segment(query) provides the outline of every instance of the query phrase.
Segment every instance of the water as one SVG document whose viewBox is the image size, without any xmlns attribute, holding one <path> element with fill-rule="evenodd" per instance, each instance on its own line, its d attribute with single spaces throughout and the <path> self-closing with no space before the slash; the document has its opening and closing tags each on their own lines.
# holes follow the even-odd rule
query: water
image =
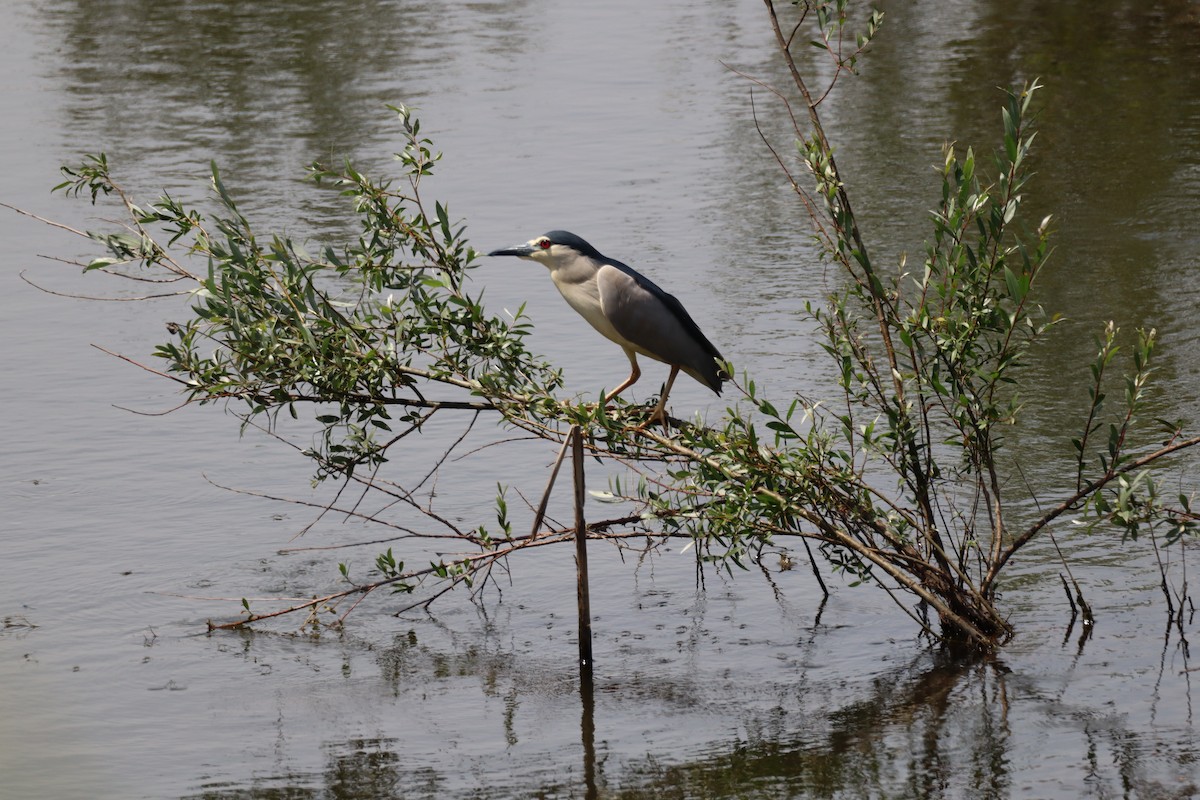
<svg viewBox="0 0 1200 800">
<path fill-rule="evenodd" d="M 592 554 L 597 670 L 592 706 L 581 701 L 574 661 L 574 579 L 567 551 L 521 560 L 473 606 L 464 595 L 394 618 L 395 601 L 370 599 L 343 633 L 309 637 L 286 625 L 256 633 L 205 635 L 205 620 L 235 617 L 242 597 L 308 596 L 335 587 L 337 561 L 365 576 L 377 549 L 279 551 L 380 538 L 379 530 L 334 520 L 291 542 L 313 516 L 305 507 L 228 492 L 212 484 L 307 500 L 308 466 L 266 436 L 238 438 L 234 419 L 207 408 L 149 417 L 178 403 L 170 386 L 89 346 L 91 342 L 142 359 L 183 304 L 98 303 L 39 293 L 17 274 L 60 292 L 133 297 L 144 287 L 108 283 L 37 255 L 84 255 L 87 244 L 5 211 L 2 328 L 5 338 L 0 593 L 0 797 L 559 797 L 587 795 L 639 797 L 1185 797 L 1197 791 L 1196 738 L 1187 646 L 1166 624 L 1156 574 L 1142 548 L 1058 531 L 1099 618 L 1090 639 L 1068 626 L 1066 603 L 1042 547 L 1023 558 L 1004 598 L 1019 635 L 995 661 L 963 664 L 926 651 L 908 620 L 877 593 L 839 586 L 823 608 L 807 567 L 769 572 L 783 599 L 757 571 L 696 585 L 692 557 L 671 549 L 639 566 L 599 547 Z M 723 351 L 773 393 L 827 396 L 826 369 L 797 309 L 834 280 L 814 258 L 799 211 L 753 130 L 746 82 L 721 65 L 783 83 L 762 8 L 755 2 L 425 4 L 339 1 L 310 7 L 278 2 L 45 2 L 6 5 L 0 33 L 0 200 L 81 227 L 101 225 L 86 204 L 48 195 L 59 163 L 103 149 L 134 192 L 169 191 L 201 205 L 212 159 L 258 226 L 321 242 L 345 234 L 351 223 L 341 201 L 302 182 L 305 162 L 349 156 L 370 173 L 384 173 L 400 139 L 384 103 L 414 104 L 446 158 L 426 191 L 468 222 L 473 245 L 486 251 L 562 226 L 676 291 Z M 1062 470 L 1062 421 L 1081 395 L 1066 368 L 1089 356 L 1101 320 L 1160 327 L 1165 352 L 1156 404 L 1195 420 L 1196 209 L 1200 195 L 1200 25 L 1194 4 L 979 2 L 887 4 L 888 22 L 860 77 L 844 83 L 825 113 L 880 260 L 919 254 L 943 141 L 991 147 L 999 129 L 999 86 L 1041 75 L 1047 86 L 1030 215 L 1058 214 L 1057 253 L 1042 296 L 1073 320 L 1057 332 L 1028 399 L 1035 433 L 1017 446 L 1026 478 L 1045 486 Z M 580 326 L 537 267 L 489 262 L 475 274 L 498 309 L 528 301 L 538 349 L 566 368 L 568 392 L 590 393 L 625 376 L 623 354 Z M 497 479 L 537 496 L 554 452 L 534 444 L 449 465 L 439 477 L 437 507 L 452 516 L 487 521 Z M 395 470 L 399 481 L 416 481 L 458 424 L 447 420 Z M 722 404 L 690 380 L 672 392 L 674 407 L 718 413 Z M 755 94 L 764 127 L 788 147 L 780 111 Z"/>
</svg>

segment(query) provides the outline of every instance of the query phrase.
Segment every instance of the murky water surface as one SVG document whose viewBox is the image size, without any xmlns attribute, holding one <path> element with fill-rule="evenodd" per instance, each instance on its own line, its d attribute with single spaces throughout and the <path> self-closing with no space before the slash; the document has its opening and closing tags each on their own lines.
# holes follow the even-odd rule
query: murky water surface
<svg viewBox="0 0 1200 800">
<path fill-rule="evenodd" d="M 305 508 L 232 493 L 213 484 L 305 499 L 308 466 L 265 436 L 238 438 L 235 421 L 210 408 L 157 416 L 177 402 L 170 386 L 88 345 L 144 357 L 183 303 L 91 302 L 39 292 L 19 275 L 58 292 L 132 298 L 145 287 L 110 284 L 38 255 L 74 256 L 87 246 L 59 231 L 2 213 L 3 453 L 0 463 L 0 798 L 325 797 L 1191 797 L 1200 783 L 1188 644 L 1167 626 L 1152 560 L 1141 547 L 1057 531 L 1099 616 L 1090 639 L 1073 629 L 1050 554 L 1025 556 L 1005 597 L 1019 636 L 993 663 L 960 663 L 927 651 L 909 621 L 876 592 L 839 586 L 824 607 L 808 569 L 712 576 L 698 589 L 692 556 L 669 550 L 639 566 L 599 548 L 592 555 L 597 667 L 595 693 L 581 698 L 575 665 L 573 561 L 566 550 L 515 563 L 501 593 L 443 599 L 430 614 L 390 615 L 388 602 L 368 602 L 343 634 L 252 633 L 205 636 L 205 619 L 235 617 L 240 597 L 307 596 L 334 587 L 338 561 L 365 576 L 378 548 L 304 549 L 379 537 L 379 531 L 337 521 L 290 541 L 312 518 Z M 647 271 L 682 298 L 727 355 L 776 395 L 831 396 L 826 368 L 798 310 L 829 287 L 795 203 L 753 129 L 748 84 L 723 65 L 783 84 L 762 5 L 756 2 L 438 3 L 333 0 L 324 2 L 6 2 L 0 44 L 0 200 L 81 227 L 101 225 L 86 204 L 48 195 L 59 163 L 103 149 L 134 193 L 169 191 L 201 205 L 211 159 L 261 228 L 312 240 L 337 239 L 352 226 L 343 201 L 302 182 L 306 162 L 346 156 L 381 174 L 400 139 L 385 102 L 414 104 L 446 158 L 427 190 L 469 223 L 473 244 L 486 251 L 561 226 Z M 825 105 L 826 119 L 879 253 L 920 255 L 942 142 L 953 139 L 985 152 L 998 142 L 1000 87 L 1038 76 L 1046 83 L 1030 218 L 1058 214 L 1057 253 L 1043 299 L 1073 320 L 1057 331 L 1028 403 L 1035 433 L 1014 444 L 1031 485 L 1052 486 L 1067 452 L 1061 421 L 1083 403 L 1081 364 L 1103 319 L 1161 330 L 1163 412 L 1196 420 L 1200 171 L 1200 12 L 1194 2 L 960 2 L 885 3 L 889 21 L 865 68 Z M 565 367 L 570 392 L 590 393 L 623 377 L 624 357 L 574 318 L 538 267 L 489 262 L 476 275 L 498 308 L 528 302 L 539 349 Z M 537 494 L 554 453 L 532 445 L 516 456 L 497 447 L 443 470 L 435 503 L 444 514 L 486 521 L 497 480 Z M 447 422 L 393 467 L 400 482 L 416 480 L 459 428 Z M 690 381 L 671 395 L 676 409 L 722 407 Z M 761 122 L 787 148 L 781 113 L 758 94 Z"/>
</svg>

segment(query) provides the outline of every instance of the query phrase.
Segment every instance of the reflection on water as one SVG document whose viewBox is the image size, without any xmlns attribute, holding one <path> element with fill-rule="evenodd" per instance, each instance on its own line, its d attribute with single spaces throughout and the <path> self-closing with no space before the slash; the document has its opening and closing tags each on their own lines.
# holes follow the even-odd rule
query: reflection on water
<svg viewBox="0 0 1200 800">
<path fill-rule="evenodd" d="M 748 739 L 711 748 L 715 755 L 696 763 L 658 765 L 651 761 L 632 770 L 645 785 L 619 796 L 640 797 L 679 796 L 737 797 L 746 786 L 756 787 L 749 796 L 869 796 L 921 798 L 955 796 L 994 798 L 1010 796 L 1014 776 L 1010 775 L 1005 668 L 999 662 L 970 664 L 924 655 L 903 668 L 877 676 L 868 695 L 853 704 L 817 715 L 799 730 L 781 730 L 783 715 L 747 724 Z"/>
<path fill-rule="evenodd" d="M 8 788 L 33 796 L 346 797 L 788 797 L 1183 797 L 1195 792 L 1197 753 L 1186 642 L 1165 627 L 1154 571 L 1137 549 L 1071 541 L 1100 623 L 1088 641 L 1071 629 L 1061 589 L 1032 556 L 1005 592 L 1019 635 L 1000 661 L 960 661 L 921 649 L 905 619 L 867 591 L 839 588 L 818 620 L 819 596 L 803 568 L 775 575 L 783 600 L 753 573 L 697 591 L 691 562 L 671 552 L 637 570 L 612 555 L 596 557 L 597 679 L 580 693 L 574 658 L 569 555 L 514 569 L 514 583 L 477 613 L 466 602 L 416 620 L 363 610 L 344 636 L 192 637 L 212 610 L 150 591 L 234 596 L 321 591 L 341 557 L 270 555 L 302 522 L 195 491 L 201 458 L 227 452 L 226 469 L 302 488 L 308 471 L 218 438 L 228 419 L 178 429 L 157 420 L 121 427 L 95 410 L 118 392 L 125 374 L 78 389 L 12 397 L 11 457 L 1 615 L 40 626 L 0 629 L 5 684 L 0 753 Z M 481 250 L 565 226 L 658 276 L 719 334 L 721 348 L 774 392 L 828 397 L 827 369 L 799 314 L 835 280 L 814 257 L 800 212 L 754 132 L 747 84 L 719 63 L 785 84 L 758 0 L 603 4 L 332 0 L 320 4 L 47 0 L 31 5 L 6 33 L 38 45 L 9 75 L 36 75 L 34 114 L 7 98 L 5 154 L 48 187 L 58 160 L 104 149 L 135 190 L 198 197 L 211 158 L 259 224 L 316 239 L 346 235 L 351 224 L 341 199 L 300 182 L 306 162 L 348 156 L 370 171 L 384 171 L 395 139 L 383 103 L 413 103 L 447 155 L 432 186 L 467 220 Z M 1197 228 L 1200 180 L 1200 12 L 1185 0 L 883 2 L 888 21 L 859 78 L 845 82 L 824 108 L 878 259 L 919 258 L 937 187 L 932 169 L 947 138 L 987 151 L 998 139 L 1000 86 L 1038 76 L 1046 83 L 1029 217 L 1058 216 L 1057 250 L 1044 287 L 1046 306 L 1071 318 L 1044 348 L 1028 398 L 1033 433 L 1009 443 L 1025 482 L 1045 488 L 1062 472 L 1064 415 L 1078 408 L 1077 374 L 1101 319 L 1163 331 L 1162 408 L 1197 417 Z M 626 366 L 605 342 L 585 340 L 543 276 L 481 267 L 476 276 L 500 308 L 529 301 L 547 354 L 566 366 L 572 391 L 589 392 Z M 11 376 L 89 375 L 61 331 L 82 326 L 104 340 L 111 308 L 42 306 L 5 292 L 4 318 L 33 339 Z M 514 471 L 485 457 L 480 472 L 439 486 L 445 504 Z M 782 110 L 756 95 L 759 121 L 787 149 Z M 46 454 L 66 476 L 49 493 L 28 479 Z M 118 311 L 133 331 L 159 327 L 151 311 Z M 313 531 L 314 544 L 343 543 L 346 527 Z M 21 246 L 27 230 L 1 218 L 5 241 Z M 48 598 L 45 586 L 61 585 L 65 557 L 74 586 Z M 702 405 L 708 396 L 680 386 L 677 403 Z M 542 486 L 544 457 L 520 477 Z M 189 491 L 152 495 L 169 478 Z M 49 129 L 19 125 L 51 116 Z"/>
<path fill-rule="evenodd" d="M 830 694 L 798 683 L 757 688 L 774 698 L 771 703 L 729 712 L 726 736 L 707 737 L 696 751 L 637 755 L 612 744 L 613 724 L 630 716 L 623 708 L 639 705 L 668 719 L 679 719 L 684 707 L 694 716 L 721 710 L 704 707 L 721 692 L 739 693 L 735 675 L 714 690 L 664 694 L 638 680 L 582 686 L 582 722 L 571 741 L 560 741 L 553 765 L 536 759 L 515 763 L 495 750 L 465 748 L 449 733 L 453 764 L 436 766 L 414 758 L 403 738 L 333 740 L 323 744 L 324 767 L 264 776 L 243 786 L 206 785 L 188 798 L 342 797 L 471 797 L 760 798 L 797 797 L 989 798 L 1075 796 L 1081 769 L 1096 786 L 1118 784 L 1135 797 L 1184 798 L 1200 789 L 1180 768 L 1197 755 L 1194 742 L 1147 743 L 1124 715 L 1076 706 L 1061 691 L 1047 690 L 1013 673 L 1002 659 L 959 659 L 940 653 L 921 653 L 899 666 L 879 672 L 859 688 L 851 702 L 830 704 Z M 398 693 L 445 696 L 439 685 L 460 677 L 480 680 L 487 694 L 504 700 L 509 750 L 520 752 L 521 737 L 512 721 L 525 703 L 537 703 L 539 690 L 514 688 L 529 679 L 512 653 L 463 652 L 453 656 L 425 649 L 411 632 L 379 654 Z M 561 713 L 566 713 L 574 692 L 570 674 L 537 675 L 544 692 L 562 696 Z M 1035 791 L 1023 763 L 1036 756 L 1059 769 Z M 1156 777 L 1163 760 L 1176 764 L 1168 779 Z M 1027 708 L 1040 707 L 1039 721 L 1031 727 Z M 436 698 L 429 713 L 440 713 Z"/>
<path fill-rule="evenodd" d="M 336 163 L 348 157 L 365 171 L 385 164 L 396 137 L 387 125 L 384 104 L 421 104 L 432 89 L 424 76 L 436 72 L 443 91 L 455 91 L 461 61 L 473 51 L 459 38 L 467 15 L 480 24 L 498 12 L 482 4 L 400 3 L 383 0 L 343 0 L 310 4 L 224 0 L 165 4 L 140 0 L 120 0 L 103 4 L 60 1 L 46 3 L 42 16 L 69 56 L 61 61 L 66 125 L 83 133 L 80 146 L 105 149 L 124 174 L 136 179 L 133 190 L 181 189 L 193 194 L 210 158 L 240 185 L 254 188 L 241 203 L 252 213 L 289 226 L 303 226 L 304 235 L 347 233 L 336 223 L 347 216 L 346 205 L 330 193 L 314 191 L 302 183 L 304 167 L 315 160 Z M 505 25 L 520 24 L 521 4 L 504 4 Z"/>
</svg>

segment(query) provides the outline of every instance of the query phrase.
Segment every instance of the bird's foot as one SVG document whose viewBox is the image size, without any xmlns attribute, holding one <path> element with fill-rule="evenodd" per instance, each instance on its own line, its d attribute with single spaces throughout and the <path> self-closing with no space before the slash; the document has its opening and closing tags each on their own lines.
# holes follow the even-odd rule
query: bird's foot
<svg viewBox="0 0 1200 800">
<path fill-rule="evenodd" d="M 662 406 L 657 406 L 649 417 L 635 428 L 636 431 L 643 431 L 653 426 L 657 423 L 661 423 L 664 432 L 669 432 L 670 428 L 670 418 L 666 411 Z"/>
</svg>

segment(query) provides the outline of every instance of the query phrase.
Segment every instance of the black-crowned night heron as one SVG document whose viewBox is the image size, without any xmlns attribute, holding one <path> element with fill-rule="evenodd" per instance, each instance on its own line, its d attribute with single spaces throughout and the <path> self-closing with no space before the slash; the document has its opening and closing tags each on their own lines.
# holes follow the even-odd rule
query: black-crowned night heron
<svg viewBox="0 0 1200 800">
<path fill-rule="evenodd" d="M 524 244 L 491 252 L 488 256 L 514 256 L 541 263 L 550 270 L 552 280 L 568 304 L 602 334 L 622 347 L 632 365 L 629 377 L 608 395 L 614 397 L 637 381 L 641 374 L 636 355 L 640 354 L 669 365 L 671 369 L 657 406 L 646 424 L 666 420 L 665 406 L 673 382 L 681 370 L 720 395 L 722 380 L 727 378 L 718 363 L 723 358 L 678 300 L 629 266 L 603 255 L 581 237 L 555 229 Z"/>
</svg>

